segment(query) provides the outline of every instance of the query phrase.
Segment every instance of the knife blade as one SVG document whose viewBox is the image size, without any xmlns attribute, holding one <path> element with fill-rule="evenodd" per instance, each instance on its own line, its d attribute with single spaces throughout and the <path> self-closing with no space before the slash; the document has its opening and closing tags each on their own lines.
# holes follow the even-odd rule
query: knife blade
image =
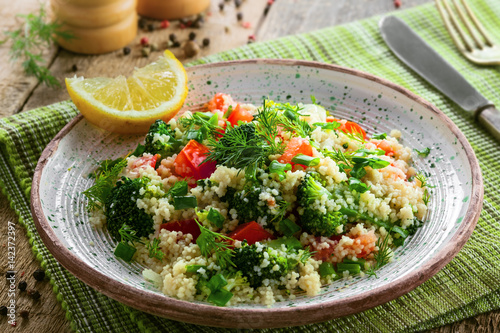
<svg viewBox="0 0 500 333">
<path fill-rule="evenodd" d="M 405 23 L 399 18 L 392 16 L 387 16 L 380 19 L 379 26 L 383 39 L 395 55 L 408 66 L 458 105 L 489 131 L 498 140 L 500 140 L 500 112 L 495 108 L 494 104 L 489 101 L 470 84 L 466 81 L 464 77 L 433 49 L 416 33 Z"/>
</svg>

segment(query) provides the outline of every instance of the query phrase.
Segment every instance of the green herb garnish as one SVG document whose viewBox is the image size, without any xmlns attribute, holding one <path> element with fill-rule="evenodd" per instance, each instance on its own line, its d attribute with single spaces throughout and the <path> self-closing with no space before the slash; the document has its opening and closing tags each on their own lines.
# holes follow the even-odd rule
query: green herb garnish
<svg viewBox="0 0 500 333">
<path fill-rule="evenodd" d="M 155 258 L 159 260 L 162 260 L 165 254 L 161 249 L 159 245 L 160 245 L 160 239 L 158 238 L 156 238 L 151 242 L 146 245 L 148 252 L 148 256 L 151 258 Z"/>
<path fill-rule="evenodd" d="M 199 223 L 196 218 L 195 220 L 200 229 L 200 234 L 196 241 L 196 242 L 200 249 L 201 254 L 206 257 L 210 257 L 214 252 L 217 259 L 217 263 L 221 268 L 225 268 L 229 266 L 235 266 L 231 259 L 233 251 L 232 247 L 233 239 L 219 233 L 211 231 Z"/>
</svg>

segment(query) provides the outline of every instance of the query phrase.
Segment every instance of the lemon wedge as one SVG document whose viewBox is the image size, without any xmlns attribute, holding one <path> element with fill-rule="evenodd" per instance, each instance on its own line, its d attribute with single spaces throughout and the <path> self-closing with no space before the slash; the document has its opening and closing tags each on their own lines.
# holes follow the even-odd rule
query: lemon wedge
<svg viewBox="0 0 500 333">
<path fill-rule="evenodd" d="M 73 102 L 88 121 L 101 128 L 112 132 L 126 134 L 135 134 L 146 133 L 153 122 L 158 119 L 169 120 L 179 111 L 183 104 L 188 92 L 186 71 L 183 66 L 171 52 L 167 50 L 158 60 L 142 68 L 136 69 L 130 77 L 119 76 L 115 78 L 67 78 L 65 82 L 69 94 Z"/>
</svg>

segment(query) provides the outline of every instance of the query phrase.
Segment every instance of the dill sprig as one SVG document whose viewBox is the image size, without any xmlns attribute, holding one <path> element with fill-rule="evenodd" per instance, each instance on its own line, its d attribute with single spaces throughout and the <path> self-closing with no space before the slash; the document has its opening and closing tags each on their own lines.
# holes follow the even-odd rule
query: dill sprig
<svg viewBox="0 0 500 333">
<path fill-rule="evenodd" d="M 206 257 L 212 256 L 212 252 L 215 253 L 217 259 L 217 263 L 221 268 L 225 268 L 229 266 L 235 266 L 232 261 L 233 251 L 232 247 L 233 239 L 222 234 L 212 231 L 200 224 L 196 218 L 195 220 L 199 227 L 201 232 L 196 241 L 196 242 L 200 249 L 201 254 Z"/>
<path fill-rule="evenodd" d="M 162 260 L 165 255 L 165 254 L 161 249 L 159 245 L 160 245 L 160 239 L 158 238 L 154 238 L 153 241 L 147 244 L 146 247 L 148 251 L 148 256 L 151 258 L 155 258 L 159 260 Z"/>
<path fill-rule="evenodd" d="M 124 223 L 118 231 L 119 234 L 121 238 L 121 241 L 125 243 L 129 243 L 134 244 L 135 242 L 143 244 L 140 240 L 140 237 L 137 236 L 137 231 L 135 230 L 131 227 Z"/>
<path fill-rule="evenodd" d="M 26 74 L 35 76 L 39 82 L 43 83 L 50 87 L 60 87 L 59 81 L 52 75 L 47 67 L 43 65 L 45 61 L 42 56 L 44 50 L 50 47 L 57 38 L 69 39 L 74 38 L 72 34 L 66 31 L 61 30 L 62 24 L 55 22 L 50 22 L 47 16 L 43 3 L 38 13 L 32 13 L 25 15 L 16 15 L 25 20 L 19 29 L 12 31 L 5 31 L 6 39 L 0 42 L 1 45 L 11 39 L 12 43 L 10 53 L 10 58 L 14 61 L 21 60 L 23 68 Z"/>
<path fill-rule="evenodd" d="M 96 181 L 94 185 L 88 189 L 82 193 L 90 200 L 87 206 L 88 212 L 102 207 L 106 203 L 117 180 L 119 175 L 123 169 L 127 164 L 127 159 L 123 159 L 116 163 L 111 163 L 101 164 L 99 171 L 96 177 Z"/>
<path fill-rule="evenodd" d="M 379 249 L 374 255 L 375 262 L 375 266 L 368 269 L 365 273 L 369 276 L 374 276 L 378 278 L 376 274 L 376 271 L 389 262 L 392 256 L 390 247 L 388 243 L 389 238 L 392 228 L 387 232 L 386 237 L 381 242 L 381 237 L 377 239 L 376 245 Z"/>
</svg>

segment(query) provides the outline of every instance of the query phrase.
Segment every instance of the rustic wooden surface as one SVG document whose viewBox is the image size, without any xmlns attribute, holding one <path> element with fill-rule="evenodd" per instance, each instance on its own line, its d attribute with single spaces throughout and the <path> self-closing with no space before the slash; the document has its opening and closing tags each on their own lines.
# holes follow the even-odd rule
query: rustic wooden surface
<svg viewBox="0 0 500 333">
<path fill-rule="evenodd" d="M 206 36 L 212 40 L 210 46 L 201 50 L 199 57 L 244 45 L 247 41 L 249 35 L 255 35 L 258 40 L 265 40 L 339 24 L 395 10 L 393 0 L 277 0 L 270 8 L 268 15 L 263 14 L 268 0 L 244 0 L 240 10 L 244 14 L 243 21 L 250 22 L 251 28 L 245 28 L 236 21 L 236 9 L 233 2 L 225 2 L 224 10 L 220 11 L 218 7 L 219 1 L 213 0 L 207 20 L 202 29 L 179 29 L 175 21 L 169 29 L 150 32 L 140 31 L 135 41 L 130 44 L 133 53 L 124 57 L 120 51 L 98 56 L 83 56 L 55 48 L 47 51 L 45 57 L 54 75 L 60 80 L 73 75 L 94 76 L 114 76 L 120 74 L 128 74 L 136 67 L 140 67 L 148 63 L 158 55 L 154 53 L 148 58 L 141 57 L 140 52 L 139 41 L 142 36 L 147 36 L 161 47 L 168 39 L 168 34 L 174 32 L 180 41 L 186 40 L 190 31 L 196 31 L 198 43 Z M 36 282 L 31 275 L 40 266 L 31 251 L 24 228 L 16 223 L 16 258 L 17 282 L 24 279 L 28 282 L 28 288 L 38 289 L 43 297 L 36 302 L 17 290 L 17 311 L 29 310 L 29 319 L 18 318 L 17 327 L 9 327 L 5 317 L 0 317 L 0 332 L 69 332 L 70 328 L 63 311 L 56 299 L 48 281 Z M 0 48 L 0 117 L 8 116 L 22 111 L 64 100 L 69 98 L 64 88 L 54 90 L 38 84 L 34 78 L 24 76 L 19 64 L 10 62 L 8 55 L 8 47 L 4 46 Z M 500 311 L 495 311 L 436 329 L 429 332 L 500 332 Z M 16 28 L 17 24 L 16 14 L 36 11 L 39 7 L 39 0 L 0 0 L 0 31 Z M 17 218 L 4 195 L 0 194 L 0 269 L 2 276 L 7 269 L 7 225 L 9 221 L 17 222 Z M 8 283 L 0 283 L 0 305 L 7 304 Z M 402 9 L 429 2 L 433 0 L 402 0 Z M 173 49 L 174 53 L 184 62 L 192 60 L 184 57 L 181 49 Z M 76 73 L 72 69 L 74 64 L 77 68 Z"/>
</svg>

